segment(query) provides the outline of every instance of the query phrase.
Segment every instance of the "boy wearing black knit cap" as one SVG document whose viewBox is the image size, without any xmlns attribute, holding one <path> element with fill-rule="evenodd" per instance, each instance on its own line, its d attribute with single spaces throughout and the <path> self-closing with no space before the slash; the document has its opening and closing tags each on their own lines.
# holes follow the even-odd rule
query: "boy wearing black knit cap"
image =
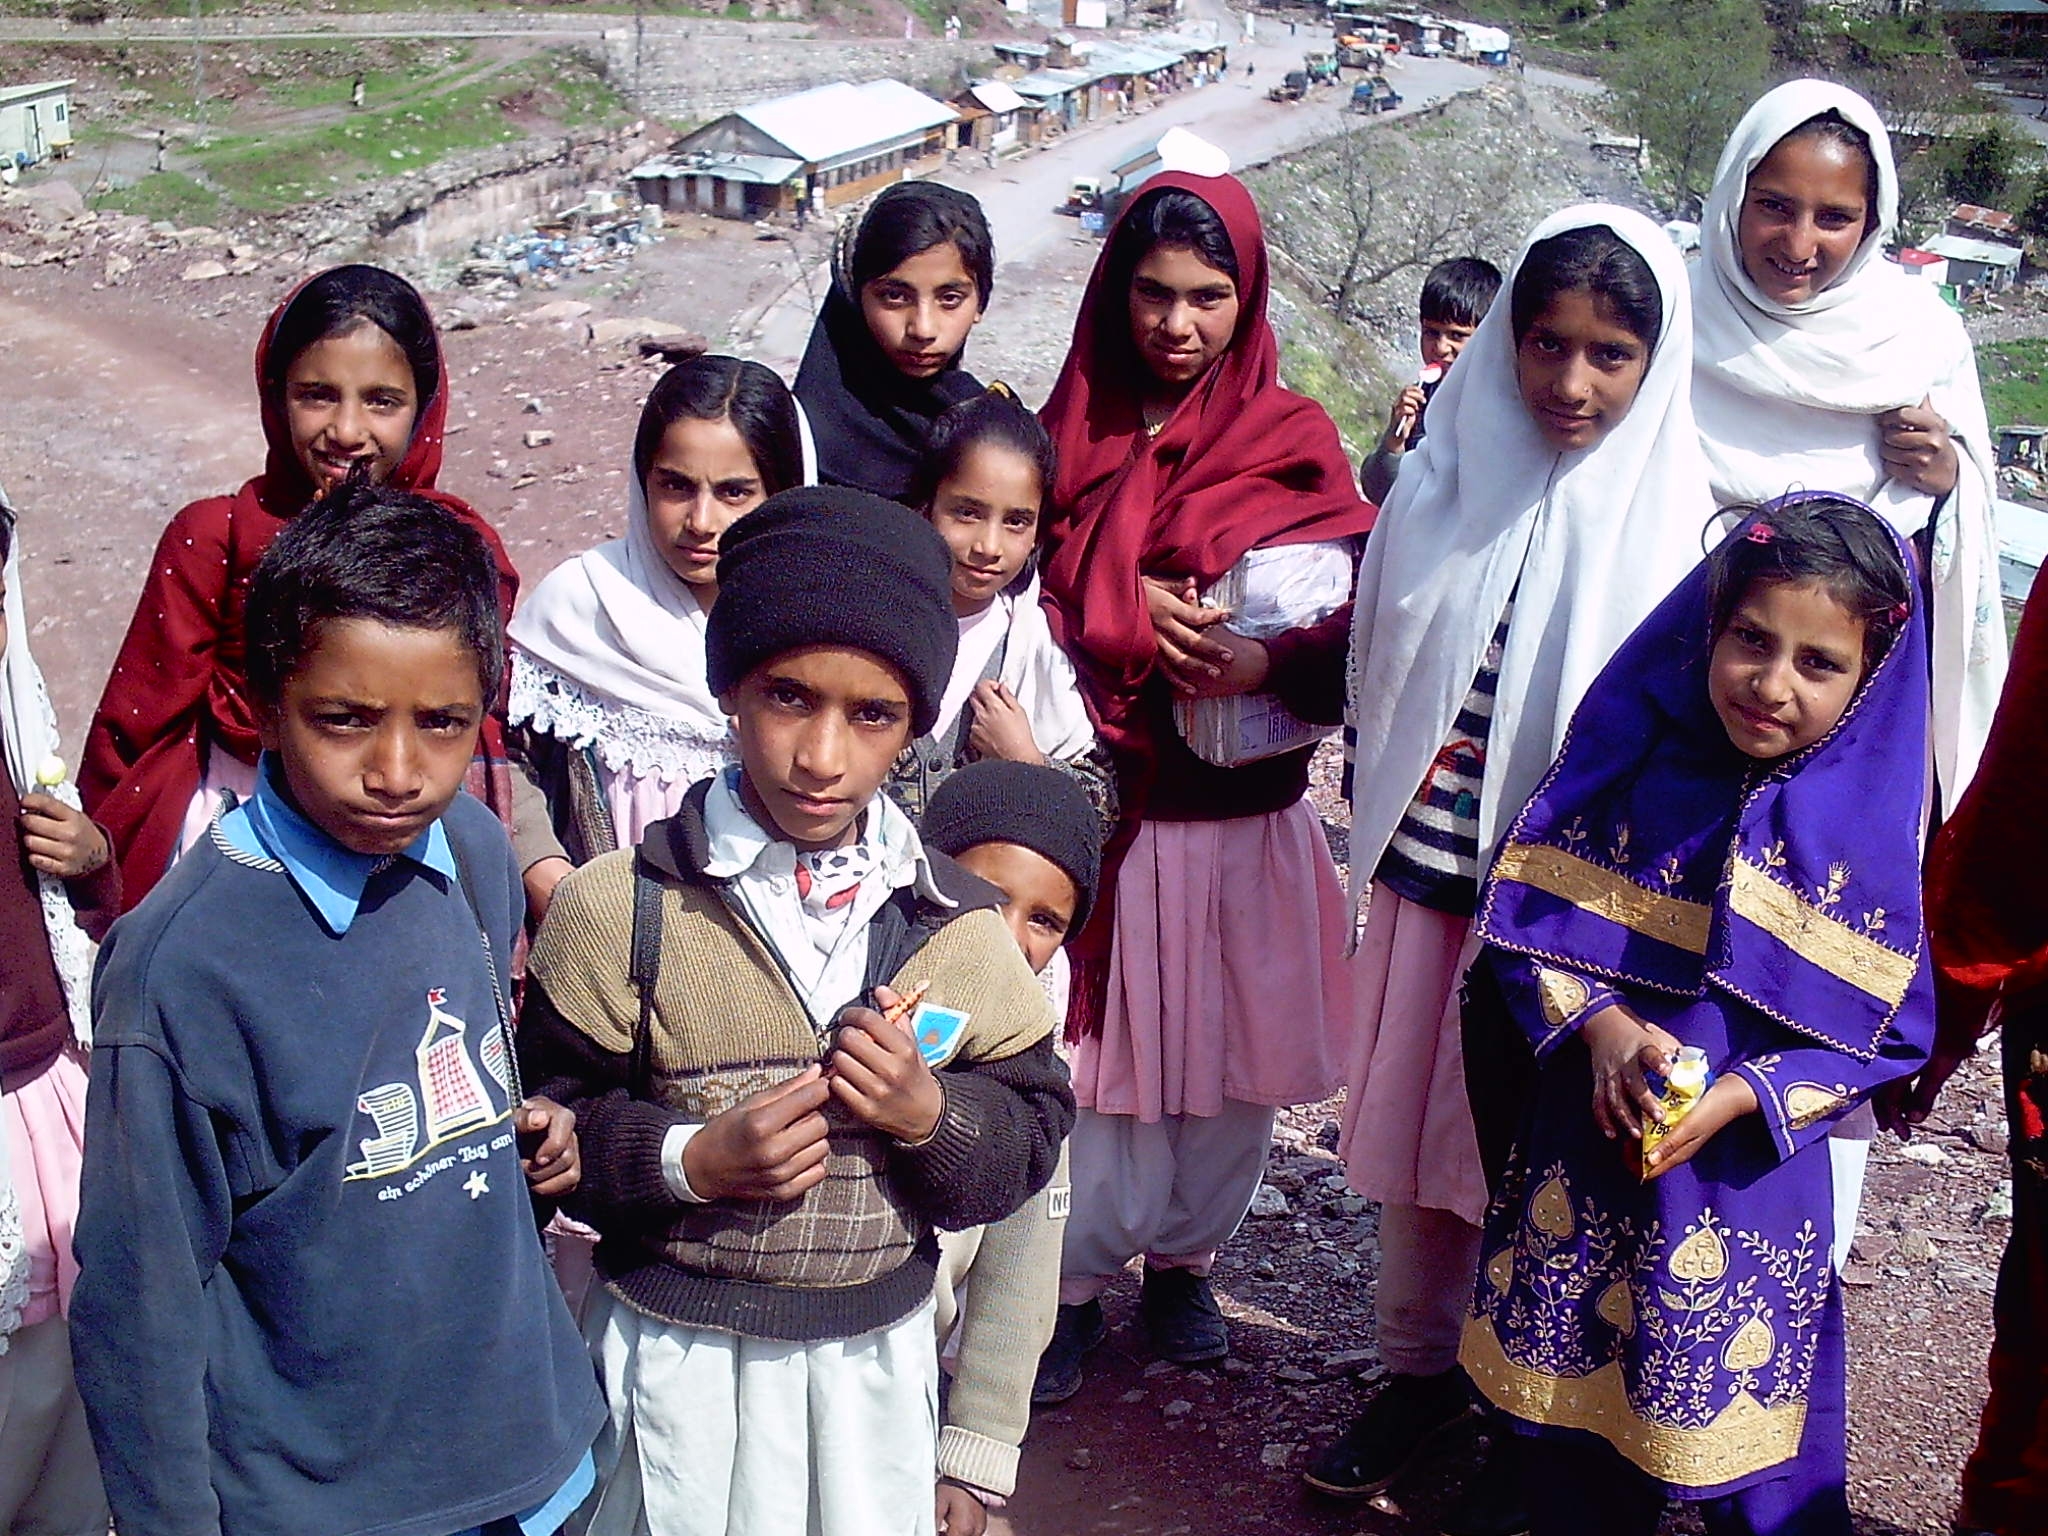
<svg viewBox="0 0 2048 1536">
<path fill-rule="evenodd" d="M 1057 1307 L 1061 1245 L 1069 1194 L 1064 1151 L 1048 1189 L 1000 1223 L 942 1236 L 938 1297 L 939 1338 L 953 1341 L 952 1382 L 939 1444 L 939 1472 L 992 1504 L 1014 1493 L 1021 1441 L 1029 1421 L 1036 1365 L 1052 1333 Z M 933 793 L 921 826 L 925 842 L 998 888 L 1009 929 L 1032 968 L 1043 975 L 1067 935 L 1085 921 L 1099 882 L 1102 828 L 1088 797 L 1076 779 L 1053 767 L 990 759 L 958 769 Z"/>
<path fill-rule="evenodd" d="M 739 764 L 693 787 L 677 815 L 650 828 L 636 850 L 603 856 L 564 879 L 531 953 L 521 1042 L 530 1082 L 578 1112 L 585 1180 L 570 1210 L 599 1231 L 597 1291 L 585 1320 L 613 1413 L 597 1450 L 608 1485 L 589 1522 L 592 1536 L 652 1529 L 666 1536 L 857 1536 L 935 1531 L 934 1231 L 1002 1219 L 1047 1183 L 1074 1111 L 1044 995 L 1004 931 L 997 892 L 924 844 L 879 788 L 901 747 L 932 723 L 957 643 L 944 543 L 916 516 L 861 492 L 810 487 L 780 494 L 729 528 L 720 544 L 720 595 L 706 638 L 710 681 L 733 720 Z M 972 1531 L 980 1513 L 953 1505 L 950 1531 Z"/>
</svg>

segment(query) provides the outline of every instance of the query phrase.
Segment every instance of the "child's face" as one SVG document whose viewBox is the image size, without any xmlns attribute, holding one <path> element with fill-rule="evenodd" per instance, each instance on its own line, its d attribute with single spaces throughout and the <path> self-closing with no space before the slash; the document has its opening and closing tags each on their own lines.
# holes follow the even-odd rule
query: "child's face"
<svg viewBox="0 0 2048 1536">
<path fill-rule="evenodd" d="M 868 652 L 847 647 L 813 646 L 785 653 L 754 669 L 720 703 L 734 723 L 748 807 L 765 826 L 805 851 L 843 846 L 856 838 L 860 818 L 910 738 L 911 707 L 908 686 L 896 670 Z"/>
<path fill-rule="evenodd" d="M 1864 240 L 1868 211 L 1868 164 L 1860 153 L 1841 143 L 1809 134 L 1780 141 L 1752 172 L 1738 216 L 1737 240 L 1744 272 L 1766 297 L 1785 305 L 1801 304 L 1819 294 L 1838 276 Z"/>
<path fill-rule="evenodd" d="M 1440 320 L 1425 319 L 1421 323 L 1421 357 L 1426 366 L 1448 367 L 1456 358 L 1475 333 L 1476 326 Z"/>
<path fill-rule="evenodd" d="M 1012 448 L 982 442 L 967 449 L 958 468 L 938 486 L 929 516 L 952 554 L 952 593 L 955 612 L 964 617 L 982 611 L 1023 570 L 1036 546 L 1043 489 L 1036 464 Z"/>
<path fill-rule="evenodd" d="M 1558 293 L 1530 324 L 1517 346 L 1516 371 L 1520 396 L 1543 438 L 1559 453 L 1591 447 L 1613 429 L 1628 414 L 1650 359 L 1650 345 L 1612 317 L 1607 304 L 1592 292 L 1577 290 Z"/>
<path fill-rule="evenodd" d="M 1133 273 L 1129 298 L 1129 321 L 1132 342 L 1148 371 L 1162 384 L 1175 388 L 1191 385 L 1225 354 L 1236 331 L 1241 305 L 1236 284 L 1228 274 L 1206 263 L 1194 250 L 1184 247 L 1156 246 L 1139 262 Z"/>
<path fill-rule="evenodd" d="M 1073 921 L 1079 895 L 1071 878 L 1055 864 L 1034 850 L 1003 841 L 972 845 L 958 854 L 958 864 L 995 887 L 1002 895 L 1002 914 L 1034 973 L 1043 971 L 1067 936 Z"/>
<path fill-rule="evenodd" d="M 372 481 L 383 484 L 404 458 L 419 408 L 413 372 L 403 352 L 383 329 L 365 320 L 348 331 L 321 339 L 306 348 L 288 365 L 283 384 L 284 405 L 294 454 L 318 493 L 340 484 L 357 460 L 367 460 Z"/>
<path fill-rule="evenodd" d="M 1709 695 L 1731 742 L 1746 755 L 1761 760 L 1777 759 L 1800 750 L 1820 739 L 1840 721 L 1863 677 L 1865 623 L 1818 583 L 1756 583 L 1741 599 L 1715 643 L 1709 669 Z"/>
<path fill-rule="evenodd" d="M 919 253 L 861 287 L 861 311 L 874 340 L 899 372 L 913 379 L 930 378 L 941 372 L 965 345 L 969 333 L 982 315 L 979 290 L 956 245 L 948 241 Z"/>
<path fill-rule="evenodd" d="M 729 418 L 709 421 L 685 417 L 674 421 L 666 430 L 648 471 L 644 487 L 652 536 L 666 563 L 679 579 L 715 594 L 719 539 L 726 528 L 766 499 L 766 489 L 751 453 Z"/>
<path fill-rule="evenodd" d="M 337 842 L 358 853 L 382 856 L 405 850 L 440 817 L 464 783 L 484 711 L 477 656 L 453 629 L 395 628 L 370 619 L 335 619 L 321 623 L 310 651 L 286 681 L 276 708 L 264 710 L 260 736 L 265 749 L 277 755 L 292 799 L 302 813 Z"/>
</svg>

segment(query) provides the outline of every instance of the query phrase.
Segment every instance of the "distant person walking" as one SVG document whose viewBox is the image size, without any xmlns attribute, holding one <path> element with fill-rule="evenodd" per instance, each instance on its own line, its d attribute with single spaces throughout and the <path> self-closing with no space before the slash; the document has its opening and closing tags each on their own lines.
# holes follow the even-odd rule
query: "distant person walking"
<svg viewBox="0 0 2048 1536">
<path fill-rule="evenodd" d="M 358 73 L 354 78 L 351 89 L 350 98 L 351 109 L 358 110 L 364 109 L 366 96 L 366 80 L 364 74 Z"/>
<path fill-rule="evenodd" d="M 167 130 L 160 128 L 156 132 L 154 164 L 153 168 L 155 173 L 162 173 L 166 167 Z"/>
</svg>

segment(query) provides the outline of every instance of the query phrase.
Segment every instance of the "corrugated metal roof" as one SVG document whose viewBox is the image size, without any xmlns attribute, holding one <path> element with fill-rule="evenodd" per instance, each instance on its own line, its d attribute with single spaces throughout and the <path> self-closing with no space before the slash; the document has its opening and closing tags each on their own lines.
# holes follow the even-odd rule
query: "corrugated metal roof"
<svg viewBox="0 0 2048 1536">
<path fill-rule="evenodd" d="M 804 162 L 778 157 L 744 154 L 695 153 L 657 157 L 637 166 L 629 173 L 631 177 L 643 179 L 695 175 L 708 175 L 724 180 L 771 186 L 784 185 L 802 172 Z"/>
<path fill-rule="evenodd" d="M 970 85 L 969 92 L 977 102 L 992 113 L 1002 114 L 1030 108 L 1037 104 L 1028 102 L 1007 84 L 999 81 L 982 81 Z"/>
<path fill-rule="evenodd" d="M 75 83 L 75 78 L 66 78 L 16 86 L 0 86 L 0 104 L 49 93 L 56 90 L 68 88 Z"/>
<path fill-rule="evenodd" d="M 1089 84 L 1100 76 L 1085 71 L 1048 69 L 1035 71 L 1012 82 L 1012 88 L 1022 95 L 1042 99 L 1063 95 Z"/>
<path fill-rule="evenodd" d="M 1998 267 L 2018 267 L 2023 253 L 2016 247 L 1996 242 L 1945 234 L 1926 240 L 1920 248 L 1939 256 Z"/>
<path fill-rule="evenodd" d="M 1086 57 L 1086 71 L 1096 78 L 1126 74 L 1147 75 L 1180 65 L 1183 61 L 1182 55 L 1142 46 L 1105 41 L 1091 45 Z"/>
<path fill-rule="evenodd" d="M 1947 12 L 2037 16 L 2048 16 L 2048 0 L 1941 0 L 1941 8 Z"/>
<path fill-rule="evenodd" d="M 1953 220 L 1965 224 L 2003 232 L 2015 230 L 2015 220 L 2012 214 L 1982 206 L 1960 203 L 1953 207 L 1949 216 Z"/>
<path fill-rule="evenodd" d="M 744 107 L 734 113 L 807 164 L 831 160 L 957 120 L 955 109 L 895 80 L 883 79 L 856 85 L 839 82 Z"/>
</svg>

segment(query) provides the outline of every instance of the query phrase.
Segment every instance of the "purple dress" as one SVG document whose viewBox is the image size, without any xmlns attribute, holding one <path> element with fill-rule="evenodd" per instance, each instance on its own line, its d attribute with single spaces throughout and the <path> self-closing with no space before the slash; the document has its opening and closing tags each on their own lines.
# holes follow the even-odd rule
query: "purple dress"
<svg viewBox="0 0 2048 1536">
<path fill-rule="evenodd" d="M 1531 1434 L 1601 1441 L 1669 1495 L 1708 1501 L 1788 1478 L 1802 1507 L 1843 1482 L 1841 1314 L 1832 1243 L 1829 1126 L 1882 1084 L 1910 1073 L 1925 1059 L 1934 1021 L 1918 889 L 1928 705 L 1926 648 L 1919 621 L 1910 619 L 1832 733 L 1797 754 L 1763 764 L 1730 744 L 1708 699 L 1709 615 L 1705 566 L 1678 587 L 1614 657 L 1576 714 L 1560 757 L 1504 842 L 1481 899 L 1483 954 L 1539 1060 L 1507 1172 L 1486 1219 L 1480 1278 L 1460 1357 L 1482 1392 Z M 1617 1000 L 1706 1054 L 1716 1076 L 1737 1071 L 1754 1087 L 1761 1112 L 1731 1121 L 1688 1163 L 1642 1185 L 1592 1120 L 1590 1064 L 1577 1027 Z"/>
</svg>

